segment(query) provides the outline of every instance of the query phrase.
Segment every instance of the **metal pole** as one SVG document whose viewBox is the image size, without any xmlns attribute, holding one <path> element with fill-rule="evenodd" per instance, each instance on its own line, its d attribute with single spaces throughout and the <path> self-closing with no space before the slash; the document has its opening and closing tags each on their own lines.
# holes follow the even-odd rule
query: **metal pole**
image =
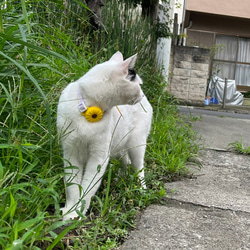
<svg viewBox="0 0 250 250">
<path fill-rule="evenodd" d="M 222 108 L 225 109 L 226 103 L 227 88 L 227 83 L 228 79 L 226 77 L 225 80 L 224 91 L 223 100 L 223 104 Z"/>
<path fill-rule="evenodd" d="M 184 0 L 183 5 L 182 21 L 181 27 L 180 38 L 181 36 L 180 43 L 179 45 L 181 45 L 179 46 L 183 45 L 183 41 L 184 37 L 183 39 L 182 35 L 184 32 L 184 27 L 186 12 L 186 1 L 188 0 Z"/>
</svg>

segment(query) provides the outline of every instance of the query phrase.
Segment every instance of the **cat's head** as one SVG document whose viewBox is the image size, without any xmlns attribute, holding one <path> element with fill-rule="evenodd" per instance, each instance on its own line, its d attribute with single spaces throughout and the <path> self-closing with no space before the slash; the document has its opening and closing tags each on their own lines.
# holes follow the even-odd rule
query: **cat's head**
<svg viewBox="0 0 250 250">
<path fill-rule="evenodd" d="M 83 90 L 83 96 L 86 94 L 90 102 L 96 102 L 89 105 L 97 105 L 105 110 L 109 109 L 117 105 L 123 105 L 128 104 L 132 105 L 140 102 L 143 97 L 144 96 L 140 86 L 142 84 L 142 80 L 136 73 L 134 67 L 136 62 L 137 56 L 136 54 L 132 56 L 125 60 L 123 60 L 123 56 L 120 52 L 116 52 L 109 60 L 101 64 L 99 64 L 94 67 L 81 79 L 80 84 Z"/>
</svg>

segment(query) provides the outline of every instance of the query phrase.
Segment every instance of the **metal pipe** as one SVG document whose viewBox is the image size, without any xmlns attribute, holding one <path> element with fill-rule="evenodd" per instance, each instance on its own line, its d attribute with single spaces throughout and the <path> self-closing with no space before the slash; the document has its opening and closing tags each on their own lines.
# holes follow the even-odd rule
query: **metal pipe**
<svg viewBox="0 0 250 250">
<path fill-rule="evenodd" d="M 181 27 L 181 31 L 180 34 L 181 32 L 180 36 L 182 37 L 182 35 L 184 32 L 184 25 L 186 13 L 186 0 L 184 0 L 183 5 L 182 21 Z M 181 37 L 180 42 L 180 46 L 182 43 L 183 37 L 182 39 Z"/>
</svg>

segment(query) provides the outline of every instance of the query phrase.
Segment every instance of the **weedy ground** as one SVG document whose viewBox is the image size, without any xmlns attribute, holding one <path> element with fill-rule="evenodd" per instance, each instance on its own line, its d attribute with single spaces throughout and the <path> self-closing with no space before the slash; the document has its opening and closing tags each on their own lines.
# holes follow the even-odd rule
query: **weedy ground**
<svg viewBox="0 0 250 250">
<path fill-rule="evenodd" d="M 89 12 L 84 4 L 74 0 L 65 8 L 62 1 L 34 1 L 30 2 L 22 0 L 20 2 L 8 0 L 0 4 L 0 145 L 0 249 L 111 249 L 121 244 L 135 224 L 136 218 L 145 207 L 154 202 L 159 202 L 165 194 L 164 183 L 188 175 L 186 164 L 197 155 L 198 146 L 194 144 L 195 134 L 179 115 L 175 100 L 164 91 L 166 85 L 155 63 L 156 32 L 150 21 L 134 13 L 127 6 L 121 14 L 115 1 L 108 1 L 103 11 L 103 29 L 94 31 L 88 22 Z M 60 208 L 65 200 L 64 178 L 62 152 L 56 130 L 56 111 L 58 99 L 63 88 L 71 81 L 80 77 L 94 65 L 107 59 L 118 49 L 127 57 L 138 52 L 138 63 L 136 67 L 144 82 L 144 91 L 154 108 L 154 116 L 145 159 L 146 175 L 145 179 L 148 189 L 142 191 L 136 174 L 131 167 L 121 172 L 119 163 L 115 161 L 110 163 L 100 189 L 94 198 L 88 215 L 81 220 L 70 223 L 61 220 Z M 125 12 L 126 22 L 122 19 Z"/>
</svg>

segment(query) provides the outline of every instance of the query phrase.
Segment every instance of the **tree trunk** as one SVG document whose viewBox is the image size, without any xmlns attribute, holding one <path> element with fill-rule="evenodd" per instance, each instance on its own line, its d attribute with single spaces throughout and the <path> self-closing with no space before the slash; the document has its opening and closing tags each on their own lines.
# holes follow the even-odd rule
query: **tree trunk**
<svg viewBox="0 0 250 250">
<path fill-rule="evenodd" d="M 149 16 L 151 18 L 152 22 L 156 22 L 157 20 L 157 14 L 159 2 L 159 0 L 142 0 L 142 12 L 143 16 Z"/>
<path fill-rule="evenodd" d="M 101 8 L 105 5 L 104 4 L 103 0 L 86 0 L 86 3 L 88 7 L 92 12 L 91 14 L 90 21 L 91 25 L 96 29 L 100 28 L 100 27 L 102 23 L 102 12 Z"/>
</svg>

